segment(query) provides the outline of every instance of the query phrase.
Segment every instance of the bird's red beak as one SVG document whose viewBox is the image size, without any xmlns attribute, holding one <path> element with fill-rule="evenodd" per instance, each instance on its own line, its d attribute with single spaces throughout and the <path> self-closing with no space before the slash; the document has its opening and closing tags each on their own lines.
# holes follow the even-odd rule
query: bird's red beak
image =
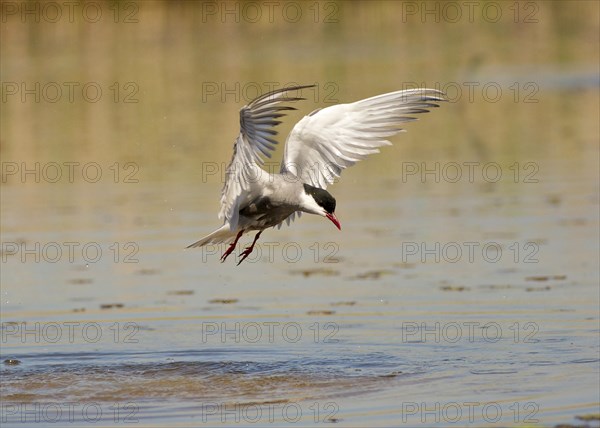
<svg viewBox="0 0 600 428">
<path fill-rule="evenodd" d="M 341 229 L 341 225 L 334 213 L 327 213 L 326 216 L 340 231 Z"/>
</svg>

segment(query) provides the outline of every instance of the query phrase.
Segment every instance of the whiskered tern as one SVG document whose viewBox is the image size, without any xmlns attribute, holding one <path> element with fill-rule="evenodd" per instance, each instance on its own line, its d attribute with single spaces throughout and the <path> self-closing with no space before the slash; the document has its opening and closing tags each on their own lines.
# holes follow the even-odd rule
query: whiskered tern
<svg viewBox="0 0 600 428">
<path fill-rule="evenodd" d="M 261 168 L 265 157 L 269 158 L 277 142 L 273 137 L 278 133 L 273 128 L 281 123 L 278 119 L 285 116 L 285 112 L 296 108 L 284 104 L 306 99 L 290 95 L 315 86 L 307 85 L 280 89 L 261 95 L 240 110 L 240 132 L 233 147 L 233 156 L 228 166 L 221 196 L 221 207 L 218 217 L 225 222 L 221 227 L 188 247 L 199 247 L 209 244 L 231 243 L 221 258 L 222 263 L 233 252 L 239 239 L 247 232 L 258 231 L 252 243 L 240 255 L 239 264 L 250 255 L 263 230 L 276 226 L 281 227 L 284 221 L 289 225 L 302 212 L 326 217 L 341 231 L 341 225 L 335 214 L 336 200 L 326 189 L 345 169 L 371 154 L 379 152 L 379 147 L 392 144 L 386 139 L 404 130 L 400 127 L 403 123 L 418 120 L 410 115 L 429 112 L 430 108 L 438 107 L 437 102 L 445 101 L 443 92 L 432 89 L 410 89 L 383 94 L 352 103 L 335 105 L 313 111 L 296 124 L 287 138 L 280 173 L 271 174 Z"/>
</svg>

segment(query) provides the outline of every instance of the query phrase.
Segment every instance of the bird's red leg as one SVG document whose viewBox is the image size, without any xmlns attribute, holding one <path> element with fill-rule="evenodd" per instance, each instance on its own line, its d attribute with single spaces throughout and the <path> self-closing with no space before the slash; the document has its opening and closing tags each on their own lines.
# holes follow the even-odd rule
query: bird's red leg
<svg viewBox="0 0 600 428">
<path fill-rule="evenodd" d="M 253 250 L 255 244 L 260 236 L 262 232 L 263 231 L 259 231 L 256 235 L 251 245 L 244 250 L 240 255 L 242 257 L 240 261 L 239 261 L 237 265 L 238 265 L 243 261 L 250 255 Z"/>
<path fill-rule="evenodd" d="M 229 255 L 233 252 L 238 241 L 241 237 L 244 231 L 242 229 L 237 235 L 234 241 L 223 254 L 221 258 L 221 262 L 224 262 Z"/>
</svg>

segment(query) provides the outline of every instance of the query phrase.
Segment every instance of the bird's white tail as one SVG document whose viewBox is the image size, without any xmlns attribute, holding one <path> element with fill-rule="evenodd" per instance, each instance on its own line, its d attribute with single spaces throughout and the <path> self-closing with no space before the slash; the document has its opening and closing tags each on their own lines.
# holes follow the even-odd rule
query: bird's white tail
<svg viewBox="0 0 600 428">
<path fill-rule="evenodd" d="M 238 232 L 230 230 L 229 224 L 225 223 L 223 226 L 206 236 L 194 243 L 188 246 L 187 248 L 200 247 L 209 244 L 216 244 L 227 243 L 233 240 L 236 236 Z"/>
</svg>

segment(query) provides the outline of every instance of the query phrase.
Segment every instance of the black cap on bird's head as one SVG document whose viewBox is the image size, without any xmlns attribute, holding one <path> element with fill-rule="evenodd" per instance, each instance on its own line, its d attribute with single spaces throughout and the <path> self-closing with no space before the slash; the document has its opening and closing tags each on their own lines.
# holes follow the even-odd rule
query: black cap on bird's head
<svg viewBox="0 0 600 428">
<path fill-rule="evenodd" d="M 338 220 L 334 213 L 336 206 L 336 200 L 330 193 L 323 189 L 312 186 L 305 183 L 303 183 L 305 194 L 312 196 L 311 197 L 322 210 L 322 212 L 315 212 L 315 214 L 319 214 L 324 216 L 328 218 L 341 231 L 341 225 Z"/>
</svg>

